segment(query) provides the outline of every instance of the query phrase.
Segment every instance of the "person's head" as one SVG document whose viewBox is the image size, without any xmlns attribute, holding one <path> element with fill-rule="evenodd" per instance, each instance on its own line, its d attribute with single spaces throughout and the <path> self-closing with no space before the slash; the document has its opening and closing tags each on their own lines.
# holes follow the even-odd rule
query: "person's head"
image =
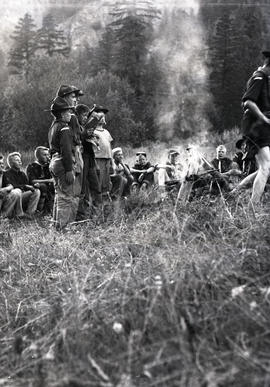
<svg viewBox="0 0 270 387">
<path fill-rule="evenodd" d="M 123 155 L 122 148 L 118 147 L 116 149 L 115 147 L 112 151 L 113 158 L 116 163 L 119 163 L 123 161 Z"/>
<path fill-rule="evenodd" d="M 81 96 L 85 94 L 81 90 L 74 86 L 70 85 L 61 85 L 58 90 L 57 93 L 57 97 L 59 97 L 64 98 L 69 105 L 75 107 L 78 103 L 80 99 L 80 95 Z"/>
<path fill-rule="evenodd" d="M 21 167 L 22 166 L 21 155 L 19 152 L 15 152 L 8 154 L 7 159 L 7 163 L 10 168 L 19 170 Z"/>
<path fill-rule="evenodd" d="M 219 145 L 216 149 L 217 158 L 220 159 L 221 159 L 225 158 L 227 151 L 225 146 L 223 145 Z"/>
<path fill-rule="evenodd" d="M 50 160 L 50 156 L 49 149 L 45 147 L 41 146 L 40 146 L 35 149 L 35 157 L 37 161 L 41 164 L 48 164 Z"/>
<path fill-rule="evenodd" d="M 4 171 L 4 157 L 1 153 L 0 155 L 0 173 L 2 174 Z"/>
<path fill-rule="evenodd" d="M 145 152 L 137 152 L 136 154 L 137 158 L 137 162 L 141 165 L 144 166 L 147 162 L 147 156 Z"/>
<path fill-rule="evenodd" d="M 268 47 L 266 50 L 265 48 L 262 52 L 262 53 L 264 60 L 264 65 L 269 66 L 270 64 L 270 50 Z"/>
<path fill-rule="evenodd" d="M 78 104 L 75 108 L 75 112 L 78 118 L 78 120 L 81 125 L 85 125 L 89 118 L 90 110 L 90 108 L 86 105 L 82 104 Z"/>
<path fill-rule="evenodd" d="M 106 114 L 107 114 L 109 110 L 106 108 L 100 105 L 94 105 L 94 107 L 91 114 L 91 117 L 94 117 L 98 119 L 99 123 L 99 125 L 105 125 L 106 123 Z"/>
<path fill-rule="evenodd" d="M 243 138 L 242 138 L 238 140 L 235 145 L 236 148 L 242 151 L 242 153 L 245 153 L 247 149 L 247 144 L 245 139 Z"/>
<path fill-rule="evenodd" d="M 179 152 L 175 150 L 170 150 L 168 153 L 168 159 L 171 164 L 176 164 L 178 156 L 179 156 Z"/>
<path fill-rule="evenodd" d="M 69 123 L 71 119 L 71 116 L 73 112 L 73 106 L 68 104 L 66 100 L 64 98 L 60 97 L 56 97 L 53 101 L 53 102 L 50 109 L 55 118 L 62 121 L 66 123 Z"/>
</svg>

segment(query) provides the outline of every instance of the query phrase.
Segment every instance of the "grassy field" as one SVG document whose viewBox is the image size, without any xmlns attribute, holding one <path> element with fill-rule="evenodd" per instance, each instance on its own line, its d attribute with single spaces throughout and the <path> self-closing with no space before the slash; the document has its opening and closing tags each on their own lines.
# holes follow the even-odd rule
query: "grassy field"
<svg viewBox="0 0 270 387">
<path fill-rule="evenodd" d="M 249 193 L 243 193 L 243 198 L 226 202 L 221 198 L 203 198 L 184 205 L 179 203 L 176 209 L 172 200 L 158 200 L 158 193 L 154 192 L 147 197 L 130 198 L 129 211 L 120 210 L 116 215 L 109 207 L 101 221 L 80 224 L 65 233 L 55 233 L 48 218 L 21 222 L 2 222 L 0 228 L 0 387 L 142 387 L 158 386 L 175 387 L 258 387 L 270 385 L 269 347 L 270 343 L 270 306 L 269 215 L 270 207 L 266 197 L 264 205 L 255 216 L 247 210 Z M 165 153 L 163 145 L 148 150 L 153 161 Z M 125 149 L 126 156 L 130 161 L 135 150 Z"/>
<path fill-rule="evenodd" d="M 32 222 L 1 224 L 0 270 L 1 276 L 0 324 L 1 328 L 0 386 L 55 386 L 59 387 L 92 386 L 120 387 L 163 386 L 217 387 L 222 386 L 268 386 L 270 382 L 269 372 L 270 316 L 269 206 L 265 205 L 255 218 L 246 211 L 246 206 L 235 202 L 228 206 L 220 199 L 191 202 L 185 206 L 179 205 L 175 212 L 171 201 L 153 202 L 151 198 L 133 198 L 133 209 L 130 213 L 120 212 L 116 218 L 112 212 L 100 225 L 92 223 L 82 224 L 65 233 L 56 233 L 49 226 L 49 221 L 42 219 Z"/>
</svg>

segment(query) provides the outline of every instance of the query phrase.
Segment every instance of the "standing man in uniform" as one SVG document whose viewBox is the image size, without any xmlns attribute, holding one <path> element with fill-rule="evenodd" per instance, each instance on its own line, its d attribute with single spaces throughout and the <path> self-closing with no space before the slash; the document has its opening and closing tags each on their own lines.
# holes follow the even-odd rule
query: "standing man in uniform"
<svg viewBox="0 0 270 387">
<path fill-rule="evenodd" d="M 263 66 L 258 68 L 253 74 L 247 83 L 247 87 L 242 99 L 244 111 L 243 121 L 242 122 L 243 134 L 249 148 L 249 152 L 254 152 L 258 166 L 258 170 L 241 181 L 241 185 L 245 185 L 245 180 L 252 181 L 254 178 L 251 202 L 254 206 L 259 203 L 265 188 L 267 180 L 270 174 L 270 88 L 270 49 L 262 52 L 264 59 Z"/>
<path fill-rule="evenodd" d="M 51 111 L 55 118 L 55 120 L 49 132 L 49 140 L 50 150 L 52 157 L 50 164 L 50 170 L 54 179 L 55 189 L 54 218 L 56 229 L 61 230 L 69 223 L 75 221 L 77 212 L 81 187 L 76 177 L 76 162 L 75 157 L 76 147 L 72 130 L 69 125 L 73 111 L 73 106 L 68 104 L 64 98 L 56 97 L 51 107 Z"/>
</svg>

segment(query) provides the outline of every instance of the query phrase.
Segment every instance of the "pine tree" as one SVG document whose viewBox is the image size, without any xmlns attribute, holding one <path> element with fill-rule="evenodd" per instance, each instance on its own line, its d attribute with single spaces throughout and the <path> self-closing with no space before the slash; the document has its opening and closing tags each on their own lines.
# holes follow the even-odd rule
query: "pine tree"
<svg viewBox="0 0 270 387">
<path fill-rule="evenodd" d="M 52 15 L 49 14 L 43 18 L 42 26 L 37 32 L 37 43 L 38 49 L 44 50 L 51 58 L 55 53 L 63 54 L 62 55 L 66 56 L 69 54 L 70 50 L 67 39 L 64 35 L 63 30 L 59 29 Z"/>
<path fill-rule="evenodd" d="M 9 58 L 8 65 L 10 68 L 12 74 L 25 74 L 26 78 L 28 77 L 28 73 L 29 67 L 31 60 L 34 56 L 37 49 L 35 24 L 30 14 L 26 13 L 23 18 L 20 18 L 11 37 L 14 41 L 14 45 L 9 53 Z"/>
</svg>

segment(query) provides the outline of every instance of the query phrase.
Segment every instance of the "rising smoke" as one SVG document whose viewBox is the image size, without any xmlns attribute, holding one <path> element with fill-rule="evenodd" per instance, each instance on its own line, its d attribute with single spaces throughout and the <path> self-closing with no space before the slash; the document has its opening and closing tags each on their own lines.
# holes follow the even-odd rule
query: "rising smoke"
<svg viewBox="0 0 270 387">
<path fill-rule="evenodd" d="M 166 93 L 161 91 L 157 97 L 159 106 L 156 122 L 159 128 L 161 138 L 171 139 L 177 135 L 181 137 L 188 137 L 193 134 L 206 132 L 209 127 L 205 112 L 209 101 L 209 95 L 207 91 L 207 83 L 208 73 L 205 61 L 207 51 L 204 42 L 204 38 L 203 29 L 200 23 L 199 14 L 199 2 L 196 0 L 190 1 L 190 0 L 178 2 L 173 0 L 160 1 L 163 8 L 165 23 L 160 26 L 160 31 L 151 49 L 162 64 L 163 73 L 167 83 Z"/>
</svg>

